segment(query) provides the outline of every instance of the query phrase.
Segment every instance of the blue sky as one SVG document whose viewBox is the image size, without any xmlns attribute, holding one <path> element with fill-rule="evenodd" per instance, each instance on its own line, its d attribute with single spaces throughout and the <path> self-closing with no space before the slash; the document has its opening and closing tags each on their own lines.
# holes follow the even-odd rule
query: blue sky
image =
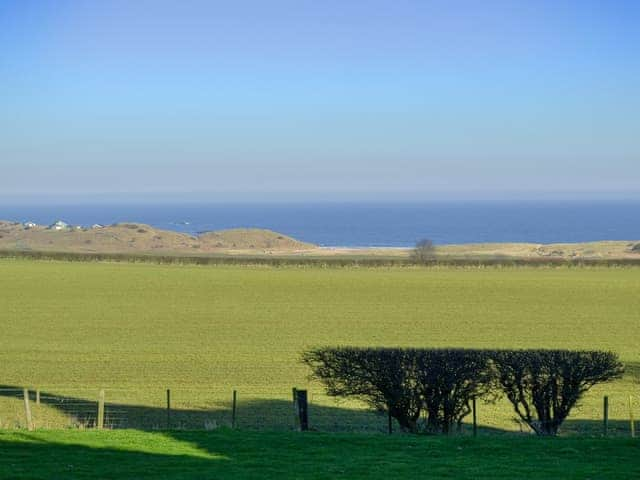
<svg viewBox="0 0 640 480">
<path fill-rule="evenodd" d="M 347 1 L 36 1 L 0 1 L 0 197 L 34 198 L 38 195 L 122 197 L 128 195 L 210 199 L 401 199 L 581 196 L 640 196 L 640 2 L 631 1 Z"/>
</svg>

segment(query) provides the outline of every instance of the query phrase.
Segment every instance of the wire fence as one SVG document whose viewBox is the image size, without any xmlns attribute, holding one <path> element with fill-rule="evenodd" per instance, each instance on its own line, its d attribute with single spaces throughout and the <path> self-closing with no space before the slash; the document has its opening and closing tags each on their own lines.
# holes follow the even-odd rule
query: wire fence
<svg viewBox="0 0 640 480">
<path fill-rule="evenodd" d="M 235 428 L 245 430 L 268 431 L 297 430 L 300 426 L 300 419 L 292 391 L 280 392 L 251 390 L 174 388 L 170 389 L 109 389 L 101 391 L 96 389 L 24 388 L 9 387 L 0 389 L 0 429 L 59 429 L 64 428 L 87 429 L 91 428 L 157 430 L 214 430 L 220 428 Z M 308 416 L 309 429 L 326 432 L 353 432 L 379 434 L 392 432 L 400 433 L 399 425 L 384 412 L 373 411 L 362 403 L 337 399 L 320 392 L 308 391 Z M 636 434 L 634 414 L 640 403 L 633 397 L 623 395 L 605 396 L 599 406 L 577 408 L 564 423 L 560 431 L 561 435 L 602 436 L 628 436 Z M 478 433 L 482 435 L 518 432 L 530 434 L 532 429 L 514 416 L 511 405 L 504 401 L 496 404 L 477 403 Z M 459 428 L 454 429 L 453 434 L 472 435 L 471 414 Z"/>
</svg>

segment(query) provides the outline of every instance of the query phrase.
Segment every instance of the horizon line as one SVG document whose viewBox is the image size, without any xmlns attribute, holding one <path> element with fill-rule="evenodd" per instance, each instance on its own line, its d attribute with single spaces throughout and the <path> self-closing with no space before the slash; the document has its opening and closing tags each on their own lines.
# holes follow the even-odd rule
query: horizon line
<svg viewBox="0 0 640 480">
<path fill-rule="evenodd" d="M 224 204 L 287 203 L 303 204 L 308 203 L 370 203 L 477 202 L 536 202 L 577 201 L 581 202 L 598 201 L 640 201 L 640 191 L 616 191 L 578 190 L 572 191 L 542 190 L 518 191 L 504 190 L 500 191 L 474 190 L 443 190 L 427 192 L 406 191 L 402 192 L 385 191 L 357 192 L 335 191 L 280 192 L 274 191 L 252 192 L 186 191 L 106 192 L 28 192 L 0 193 L 0 203 L 5 204 L 39 205 L 44 202 L 62 205 L 79 202 L 87 204 L 156 203 L 201 203 Z"/>
</svg>

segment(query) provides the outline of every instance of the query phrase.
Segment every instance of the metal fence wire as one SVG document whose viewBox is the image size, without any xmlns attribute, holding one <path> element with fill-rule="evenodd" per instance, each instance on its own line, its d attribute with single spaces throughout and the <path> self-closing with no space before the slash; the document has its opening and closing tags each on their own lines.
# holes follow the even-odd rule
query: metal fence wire
<svg viewBox="0 0 640 480">
<path fill-rule="evenodd" d="M 294 401 L 294 391 L 281 392 L 219 388 L 120 389 L 36 388 L 0 387 L 0 429 L 55 429 L 64 428 L 87 429 L 92 428 L 154 430 L 180 429 L 187 430 L 214 430 L 220 428 L 236 428 L 246 430 L 267 431 L 300 430 L 300 413 Z M 316 391 L 308 391 L 306 408 L 309 429 L 327 432 L 400 433 L 399 424 L 389 418 L 386 412 L 377 412 L 358 402 L 337 399 Z M 564 435 L 599 436 L 627 436 L 635 434 L 634 410 L 639 406 L 632 396 L 617 395 L 604 397 L 600 407 L 578 408 L 562 425 L 560 433 Z M 489 405 L 478 402 L 478 430 L 480 434 L 496 434 L 512 432 L 532 433 L 531 428 L 513 415 L 513 409 L 506 403 Z M 453 434 L 472 434 L 471 414 L 460 427 L 453 430 Z"/>
</svg>

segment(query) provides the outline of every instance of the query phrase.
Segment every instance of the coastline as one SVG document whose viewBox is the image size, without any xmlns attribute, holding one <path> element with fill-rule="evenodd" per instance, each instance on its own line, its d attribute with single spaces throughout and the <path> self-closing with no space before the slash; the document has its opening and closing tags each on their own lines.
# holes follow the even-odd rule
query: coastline
<svg viewBox="0 0 640 480">
<path fill-rule="evenodd" d="M 146 224 L 130 222 L 105 226 L 79 227 L 58 222 L 48 226 L 5 221 L 0 221 L 0 250 L 7 252 L 38 252 L 107 255 L 111 254 L 192 257 L 224 256 L 229 257 L 338 258 L 409 260 L 413 248 L 402 247 L 358 246 L 320 246 L 304 242 L 280 233 L 269 230 L 244 228 L 207 232 L 195 236 L 171 230 L 158 229 Z M 460 259 L 589 260 L 603 259 L 640 260 L 640 240 L 571 243 L 475 243 L 436 245 L 435 254 L 438 260 L 444 261 Z"/>
</svg>

